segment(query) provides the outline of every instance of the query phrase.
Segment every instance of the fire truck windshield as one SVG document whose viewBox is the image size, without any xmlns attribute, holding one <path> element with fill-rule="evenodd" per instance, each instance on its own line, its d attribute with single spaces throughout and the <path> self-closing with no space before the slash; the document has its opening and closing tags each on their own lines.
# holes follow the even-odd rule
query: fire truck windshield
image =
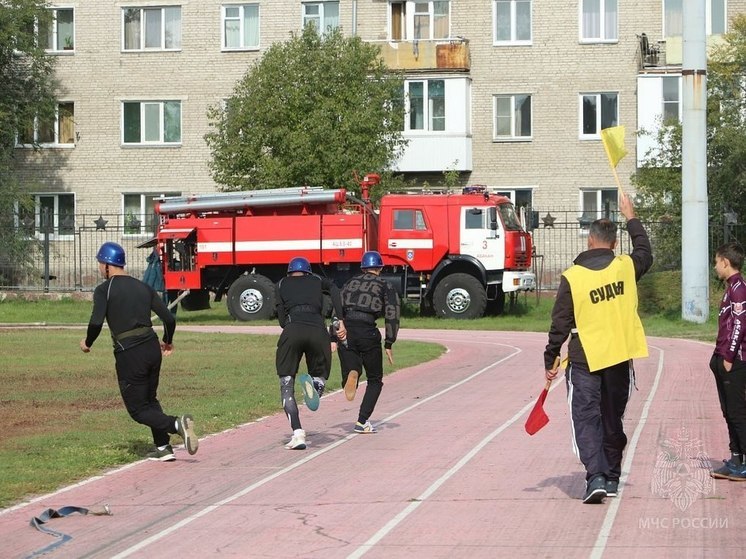
<svg viewBox="0 0 746 559">
<path fill-rule="evenodd" d="M 512 204 L 508 203 L 498 205 L 498 209 L 504 225 L 505 229 L 511 231 L 518 231 L 522 230 L 521 224 Z"/>
</svg>

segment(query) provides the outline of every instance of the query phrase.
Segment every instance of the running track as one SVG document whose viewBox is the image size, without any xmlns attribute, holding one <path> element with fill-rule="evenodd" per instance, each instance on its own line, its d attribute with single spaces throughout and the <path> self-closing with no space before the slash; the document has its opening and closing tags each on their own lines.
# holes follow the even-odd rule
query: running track
<svg viewBox="0 0 746 559">
<path fill-rule="evenodd" d="M 711 480 L 707 471 L 727 454 L 727 438 L 708 364 L 712 346 L 691 341 L 650 338 L 650 358 L 636 362 L 638 388 L 628 407 L 624 426 L 629 438 L 619 496 L 599 505 L 582 505 L 585 473 L 572 453 L 564 382 L 555 382 L 545 406 L 551 422 L 532 438 L 523 431 L 523 423 L 543 385 L 542 354 L 547 336 L 538 333 L 404 330 L 399 338 L 439 342 L 449 349 L 443 358 L 389 375 L 372 421 L 380 428 L 376 435 L 350 435 L 362 393 L 350 404 L 340 391 L 324 396 L 319 411 L 300 410 L 310 447 L 303 452 L 283 449 L 290 430 L 278 404 L 278 414 L 202 440 L 199 453 L 192 457 L 178 447 L 176 463 L 158 463 L 145 460 L 0 512 L 0 558 L 28 558 L 58 540 L 29 527 L 29 520 L 47 509 L 73 505 L 96 509 L 108 503 L 114 516 L 69 516 L 46 524 L 71 538 L 43 556 L 47 558 L 203 557 L 256 558 L 458 558 L 543 557 L 547 558 L 722 557 L 740 554 L 746 542 L 746 483 Z M 235 333 L 278 332 L 276 328 L 240 326 L 208 329 Z"/>
</svg>

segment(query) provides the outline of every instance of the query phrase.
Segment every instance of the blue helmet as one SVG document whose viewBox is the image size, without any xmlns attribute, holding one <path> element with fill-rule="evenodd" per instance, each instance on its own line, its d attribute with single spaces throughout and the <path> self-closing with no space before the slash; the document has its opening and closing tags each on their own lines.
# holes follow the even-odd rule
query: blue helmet
<svg viewBox="0 0 746 559">
<path fill-rule="evenodd" d="M 125 260 L 125 252 L 122 246 L 113 242 L 105 242 L 100 248 L 97 254 L 96 258 L 98 262 L 119 267 L 124 267 L 126 263 Z"/>
<path fill-rule="evenodd" d="M 382 268 L 383 266 L 382 258 L 379 252 L 375 251 L 368 251 L 363 254 L 361 261 L 361 268 L 362 270 L 374 268 Z"/>
<path fill-rule="evenodd" d="M 307 258 L 301 257 L 294 257 L 290 262 L 288 266 L 287 273 L 289 274 L 293 272 L 301 272 L 309 274 L 312 272 L 310 263 Z"/>
</svg>

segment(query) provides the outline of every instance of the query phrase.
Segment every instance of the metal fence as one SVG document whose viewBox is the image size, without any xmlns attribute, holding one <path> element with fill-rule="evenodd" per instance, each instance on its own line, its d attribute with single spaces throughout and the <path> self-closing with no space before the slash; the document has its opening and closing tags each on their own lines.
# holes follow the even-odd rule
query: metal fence
<svg viewBox="0 0 746 559">
<path fill-rule="evenodd" d="M 127 270 L 133 276 L 142 277 L 147 265 L 146 259 L 152 249 L 138 247 L 153 236 L 148 234 L 132 234 L 132 227 L 121 223 L 121 215 L 76 216 L 74 223 L 83 225 L 68 227 L 60 234 L 61 229 L 36 235 L 28 244 L 32 253 L 32 266 L 26 272 L 13 262 L 0 260 L 0 289 L 9 290 L 70 291 L 92 291 L 101 280 L 95 258 L 96 253 L 101 244 L 107 241 L 117 242 L 124 247 L 127 255 Z M 533 269 L 536 274 L 539 290 L 551 290 L 557 287 L 561 274 L 579 253 L 587 248 L 588 221 L 578 219 L 576 211 L 547 212 L 553 219 L 542 219 L 532 234 L 534 247 Z M 681 229 L 678 224 L 665 222 L 644 223 L 651 237 L 657 269 L 680 269 L 681 251 Z M 746 225 L 722 222 L 710 224 L 710 257 L 718 246 L 727 240 L 737 240 L 743 244 L 746 240 Z M 631 248 L 630 238 L 622 228 L 616 251 L 620 253 L 630 252 Z"/>
</svg>

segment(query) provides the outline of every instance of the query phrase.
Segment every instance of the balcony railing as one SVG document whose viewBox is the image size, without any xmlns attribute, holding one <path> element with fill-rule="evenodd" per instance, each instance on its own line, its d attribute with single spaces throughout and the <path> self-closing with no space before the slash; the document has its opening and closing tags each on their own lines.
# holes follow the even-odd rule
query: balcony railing
<svg viewBox="0 0 746 559">
<path fill-rule="evenodd" d="M 378 43 L 381 49 L 382 57 L 388 67 L 397 70 L 433 70 L 470 71 L 470 53 L 468 40 L 463 38 L 455 38 L 448 40 L 421 40 L 384 42 Z"/>
</svg>

